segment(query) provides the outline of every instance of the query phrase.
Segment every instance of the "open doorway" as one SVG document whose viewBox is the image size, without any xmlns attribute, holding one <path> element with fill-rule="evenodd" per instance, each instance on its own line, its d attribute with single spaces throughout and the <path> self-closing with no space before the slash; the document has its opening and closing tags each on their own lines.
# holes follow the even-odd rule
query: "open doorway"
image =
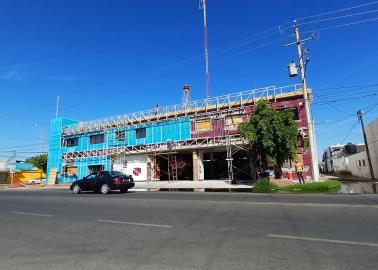
<svg viewBox="0 0 378 270">
<path fill-rule="evenodd" d="M 161 155 L 156 158 L 157 165 L 159 172 L 159 176 L 160 180 L 165 180 L 174 179 L 177 169 L 177 180 L 193 180 L 193 166 L 192 155 L 188 153 L 188 154 L 185 153 L 183 154 Z M 169 174 L 167 174 L 170 173 L 170 177 Z"/>
</svg>

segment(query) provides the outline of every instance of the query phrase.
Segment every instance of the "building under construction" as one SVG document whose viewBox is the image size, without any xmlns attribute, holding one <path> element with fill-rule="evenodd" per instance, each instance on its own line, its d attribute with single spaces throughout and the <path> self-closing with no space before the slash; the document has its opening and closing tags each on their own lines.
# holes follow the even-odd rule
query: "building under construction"
<svg viewBox="0 0 378 270">
<path fill-rule="evenodd" d="M 239 124 L 247 121 L 254 110 L 254 104 L 261 99 L 267 99 L 275 109 L 292 109 L 298 125 L 299 134 L 307 135 L 307 124 L 302 91 L 299 85 L 292 85 L 281 87 L 269 87 L 257 89 L 194 101 L 185 98 L 181 104 L 159 107 L 149 110 L 91 121 L 83 122 L 60 118 L 51 121 L 48 167 L 49 183 L 54 183 L 56 178 L 58 183 L 66 183 L 85 176 L 94 171 L 105 170 L 117 170 L 132 175 L 136 181 L 141 180 L 210 180 L 214 179 L 237 180 L 255 179 L 256 172 L 247 157 L 248 144 L 246 140 L 241 137 L 237 130 Z M 298 154 L 302 159 L 307 175 L 311 174 L 310 152 L 298 147 Z M 184 93 L 189 91 L 188 86 L 184 86 Z"/>
</svg>

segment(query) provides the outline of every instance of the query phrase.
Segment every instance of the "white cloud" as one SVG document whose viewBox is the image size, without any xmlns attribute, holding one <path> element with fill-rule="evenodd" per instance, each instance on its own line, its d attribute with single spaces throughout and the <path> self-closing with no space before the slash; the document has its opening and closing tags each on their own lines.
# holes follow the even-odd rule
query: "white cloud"
<svg viewBox="0 0 378 270">
<path fill-rule="evenodd" d="M 0 78 L 5 80 L 22 81 L 23 79 L 23 78 L 20 72 L 16 70 L 10 70 L 6 72 L 5 72 L 1 74 L 0 73 Z"/>
</svg>

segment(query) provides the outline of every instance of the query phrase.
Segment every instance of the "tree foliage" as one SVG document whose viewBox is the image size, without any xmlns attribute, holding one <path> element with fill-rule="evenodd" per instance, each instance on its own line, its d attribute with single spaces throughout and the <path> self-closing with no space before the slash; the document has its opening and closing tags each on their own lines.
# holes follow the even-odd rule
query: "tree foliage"
<svg viewBox="0 0 378 270">
<path fill-rule="evenodd" d="M 293 118 L 293 112 L 290 110 L 275 110 L 270 106 L 266 100 L 260 100 L 256 105 L 256 111 L 251 115 L 250 122 L 239 125 L 239 131 L 250 143 L 251 147 L 250 151 L 255 161 L 260 160 L 262 164 L 270 164 L 281 167 L 286 160 L 293 160 L 296 155 L 298 131 L 298 127 Z"/>
<path fill-rule="evenodd" d="M 36 167 L 43 170 L 45 173 L 47 169 L 47 154 L 42 154 L 44 155 L 40 155 L 32 157 L 31 157 L 25 160 L 25 162 L 30 163 L 31 163 Z"/>
</svg>

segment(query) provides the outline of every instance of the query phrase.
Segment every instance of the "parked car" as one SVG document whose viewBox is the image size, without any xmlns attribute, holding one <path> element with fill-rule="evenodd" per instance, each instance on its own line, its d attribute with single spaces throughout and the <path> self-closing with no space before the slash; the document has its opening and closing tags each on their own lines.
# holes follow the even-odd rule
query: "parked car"
<svg viewBox="0 0 378 270">
<path fill-rule="evenodd" d="M 41 182 L 41 179 L 31 179 L 33 180 L 28 180 L 26 183 L 30 185 L 39 184 L 41 184 L 42 180 Z"/>
<path fill-rule="evenodd" d="M 126 175 L 120 172 L 116 171 L 101 171 L 99 172 L 94 172 L 90 174 L 82 179 L 74 181 L 70 186 L 70 190 L 75 194 L 81 193 L 83 191 L 90 191 L 99 192 L 103 194 L 107 194 L 112 190 L 120 190 L 121 193 L 125 193 L 131 188 L 135 186 L 135 184 L 132 175 Z"/>
</svg>

